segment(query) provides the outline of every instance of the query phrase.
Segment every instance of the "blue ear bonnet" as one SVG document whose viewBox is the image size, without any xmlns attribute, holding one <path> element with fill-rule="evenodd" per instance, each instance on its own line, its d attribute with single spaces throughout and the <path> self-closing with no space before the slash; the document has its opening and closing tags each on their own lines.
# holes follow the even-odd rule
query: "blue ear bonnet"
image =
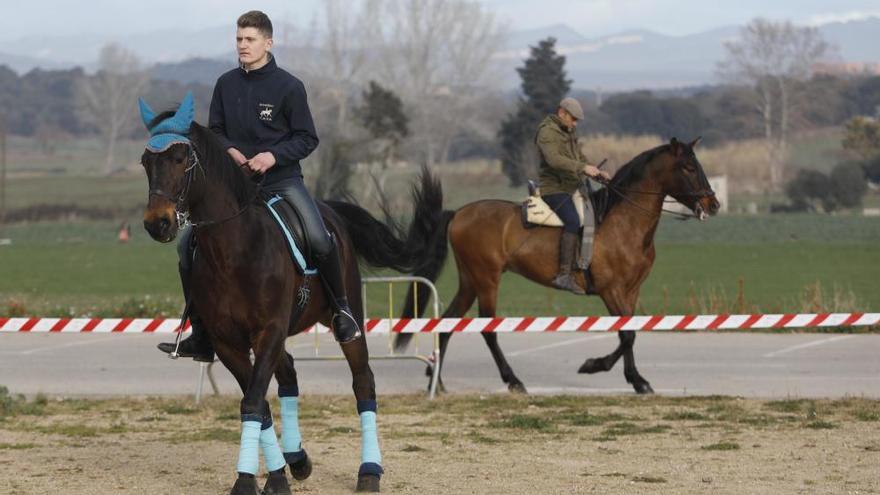
<svg viewBox="0 0 880 495">
<path fill-rule="evenodd" d="M 178 143 L 191 145 L 188 135 L 195 114 L 193 94 L 189 91 L 181 102 L 180 107 L 173 116 L 162 121 L 150 128 L 149 126 L 155 117 L 155 113 L 142 98 L 138 99 L 141 117 L 151 136 L 146 146 L 147 150 L 157 153 L 167 150 L 172 145 Z"/>
</svg>

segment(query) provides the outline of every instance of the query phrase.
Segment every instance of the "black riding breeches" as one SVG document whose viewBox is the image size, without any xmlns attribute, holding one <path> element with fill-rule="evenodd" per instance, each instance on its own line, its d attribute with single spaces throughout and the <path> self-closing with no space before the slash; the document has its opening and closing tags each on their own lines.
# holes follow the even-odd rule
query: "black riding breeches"
<svg viewBox="0 0 880 495">
<path fill-rule="evenodd" d="M 564 193 L 555 193 L 541 196 L 542 198 L 549 207 L 553 210 L 563 223 L 565 232 L 578 233 L 580 226 L 580 217 L 570 194 Z"/>
</svg>

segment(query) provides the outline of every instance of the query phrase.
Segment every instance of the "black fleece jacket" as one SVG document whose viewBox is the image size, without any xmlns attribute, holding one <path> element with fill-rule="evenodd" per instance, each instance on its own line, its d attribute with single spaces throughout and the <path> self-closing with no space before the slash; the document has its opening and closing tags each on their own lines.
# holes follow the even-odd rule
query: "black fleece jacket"
<svg viewBox="0 0 880 495">
<path fill-rule="evenodd" d="M 209 127 L 219 138 L 225 149 L 234 147 L 249 159 L 262 152 L 272 152 L 277 163 L 267 172 L 264 185 L 297 176 L 302 176 L 300 161 L 305 158 L 317 147 L 319 142 L 308 104 L 305 88 L 301 81 L 277 65 L 271 54 L 269 62 L 261 68 L 249 72 L 240 67 L 227 72 L 217 79 L 210 107 Z"/>
</svg>

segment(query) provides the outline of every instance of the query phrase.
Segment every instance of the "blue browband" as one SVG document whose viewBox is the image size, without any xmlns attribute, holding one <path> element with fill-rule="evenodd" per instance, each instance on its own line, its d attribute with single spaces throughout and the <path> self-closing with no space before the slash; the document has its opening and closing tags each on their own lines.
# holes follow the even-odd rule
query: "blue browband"
<svg viewBox="0 0 880 495">
<path fill-rule="evenodd" d="M 155 113 L 142 98 L 138 99 L 141 117 L 151 136 L 146 145 L 148 151 L 158 153 L 166 150 L 172 145 L 178 143 L 190 145 L 190 141 L 188 137 L 189 130 L 194 118 L 194 100 L 192 92 L 188 91 L 181 103 L 175 115 L 156 124 L 150 129 L 150 123 L 155 119 Z"/>
</svg>

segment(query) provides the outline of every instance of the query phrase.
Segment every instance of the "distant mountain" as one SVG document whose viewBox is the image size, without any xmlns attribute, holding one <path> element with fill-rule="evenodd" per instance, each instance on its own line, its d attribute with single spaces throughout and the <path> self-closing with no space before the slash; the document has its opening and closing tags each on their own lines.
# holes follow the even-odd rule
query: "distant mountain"
<svg viewBox="0 0 880 495">
<path fill-rule="evenodd" d="M 155 79 L 175 81 L 185 84 L 194 83 L 206 84 L 212 86 L 220 75 L 234 67 L 234 62 L 226 61 L 218 59 L 212 59 L 199 57 L 171 63 L 159 63 L 152 67 L 151 72 L 151 76 Z"/>
<path fill-rule="evenodd" d="M 33 69 L 38 67 L 49 70 L 70 68 L 77 64 L 48 61 L 29 56 L 22 56 L 5 53 L 0 52 L 0 65 L 4 65 L 12 69 L 17 73 L 22 74 L 26 73 Z"/>
<path fill-rule="evenodd" d="M 716 63 L 725 56 L 723 42 L 737 38 L 740 27 L 728 26 L 687 36 L 669 36 L 645 30 L 629 31 L 598 38 L 577 38 L 567 26 L 552 26 L 542 29 L 512 33 L 506 49 L 497 55 L 507 67 L 504 71 L 506 85 L 516 86 L 519 82 L 515 69 L 528 54 L 528 47 L 550 36 L 557 37 L 557 50 L 567 56 L 566 67 L 575 87 L 609 91 L 670 88 L 702 85 L 719 82 L 716 75 Z M 880 17 L 856 21 L 831 23 L 818 27 L 827 41 L 836 46 L 837 52 L 843 60 L 861 62 L 880 62 L 880 52 L 875 48 L 880 35 Z"/>
<path fill-rule="evenodd" d="M 550 36 L 557 38 L 559 51 L 567 56 L 566 67 L 575 87 L 605 92 L 638 89 L 669 89 L 717 83 L 716 63 L 724 57 L 723 41 L 737 38 L 739 27 L 730 26 L 685 36 L 669 36 L 646 30 L 636 30 L 590 39 L 568 25 L 558 24 L 542 28 L 509 32 L 506 45 L 499 48 L 496 59 L 501 67 L 502 80 L 506 90 L 518 87 L 519 79 L 515 70 L 529 54 L 529 47 Z M 195 82 L 213 84 L 217 76 L 234 65 L 235 59 L 231 29 L 226 26 L 190 32 L 172 30 L 135 34 L 114 40 L 142 57 L 145 64 L 153 66 L 155 77 L 184 83 Z M 110 40 L 97 35 L 64 37 L 31 37 L 21 40 L 20 46 L 32 47 L 25 57 L 0 53 L 0 62 L 21 73 L 37 66 L 45 68 L 67 68 L 78 65 L 92 70 L 101 46 Z M 836 45 L 842 60 L 857 62 L 880 62 L 880 52 L 875 48 L 880 35 L 880 17 L 856 21 L 831 23 L 819 27 L 827 41 Z M 280 47 L 302 46 L 305 32 L 297 31 L 291 39 L 285 40 L 282 32 L 275 36 Z"/>
</svg>

